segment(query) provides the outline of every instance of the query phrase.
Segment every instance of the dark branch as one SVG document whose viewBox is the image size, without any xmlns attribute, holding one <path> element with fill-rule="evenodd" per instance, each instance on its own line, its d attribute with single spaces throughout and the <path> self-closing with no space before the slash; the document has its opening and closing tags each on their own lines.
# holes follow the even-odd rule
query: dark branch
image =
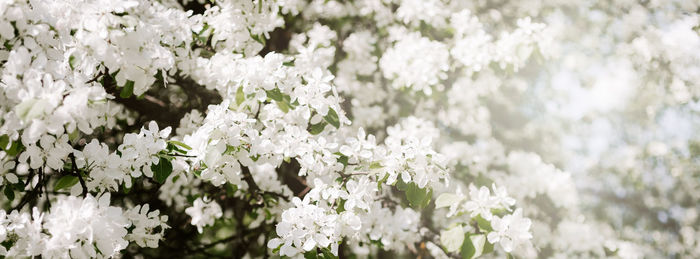
<svg viewBox="0 0 700 259">
<path fill-rule="evenodd" d="M 72 164 L 72 171 L 71 173 L 75 176 L 77 176 L 81 185 L 82 189 L 82 196 L 85 198 L 88 192 L 88 189 L 80 171 L 78 170 L 74 154 L 70 152 L 69 156 L 71 160 Z"/>
</svg>

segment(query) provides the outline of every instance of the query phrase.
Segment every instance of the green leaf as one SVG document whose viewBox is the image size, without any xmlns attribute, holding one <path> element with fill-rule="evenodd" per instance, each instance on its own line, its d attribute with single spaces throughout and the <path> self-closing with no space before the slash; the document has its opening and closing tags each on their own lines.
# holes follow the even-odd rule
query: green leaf
<svg viewBox="0 0 700 259">
<path fill-rule="evenodd" d="M 491 226 L 490 222 L 479 215 L 475 218 L 475 219 L 480 229 L 481 229 L 488 232 L 492 231 L 493 229 Z"/>
<path fill-rule="evenodd" d="M 304 253 L 304 258 L 307 259 L 317 259 L 318 257 L 317 251 L 315 249 Z"/>
<path fill-rule="evenodd" d="M 286 113 L 292 108 L 288 102 L 282 101 L 277 101 L 276 103 L 279 109 Z"/>
<path fill-rule="evenodd" d="M 128 98 L 133 94 L 134 82 L 135 81 L 127 80 L 126 84 L 123 87 L 120 93 L 120 97 L 123 98 Z"/>
<path fill-rule="evenodd" d="M 369 167 L 369 169 L 379 169 L 383 167 L 379 162 L 372 162 Z"/>
<path fill-rule="evenodd" d="M 462 199 L 462 197 L 458 195 L 450 193 L 441 193 L 437 198 L 435 202 L 437 208 L 449 207 L 456 203 L 460 202 Z"/>
<path fill-rule="evenodd" d="M 78 177 L 70 175 L 66 175 L 62 177 L 55 183 L 54 188 L 55 191 L 71 187 L 79 182 L 79 181 Z"/>
<path fill-rule="evenodd" d="M 167 141 L 168 143 L 179 146 L 187 150 L 191 150 L 192 148 L 186 144 L 182 142 L 174 140 L 171 140 Z"/>
<path fill-rule="evenodd" d="M 369 245 L 370 244 L 379 248 L 380 249 L 384 249 L 384 244 L 379 240 L 374 240 L 370 239 Z"/>
<path fill-rule="evenodd" d="M 347 200 L 340 199 L 339 198 L 340 202 L 338 202 L 338 204 L 336 208 L 336 212 L 339 214 L 344 211 L 345 211 L 344 205 L 346 201 Z"/>
<path fill-rule="evenodd" d="M 442 244 L 445 248 L 447 252 L 456 252 L 463 245 L 465 237 L 465 232 L 464 234 L 463 228 L 461 224 L 459 224 L 445 231 L 441 231 L 440 236 L 440 240 Z"/>
<path fill-rule="evenodd" d="M 478 257 L 482 255 L 485 247 L 486 239 L 485 235 L 481 234 L 476 235 L 467 233 L 465 236 L 464 243 L 462 244 L 461 255 L 463 259 L 469 259 Z"/>
<path fill-rule="evenodd" d="M 490 253 L 494 251 L 494 244 L 490 243 L 491 242 L 486 241 L 486 237 L 484 234 L 483 240 L 484 238 L 484 243 L 483 250 L 482 254 L 486 254 Z"/>
<path fill-rule="evenodd" d="M 232 154 L 239 151 L 239 148 L 234 146 L 228 145 L 226 147 L 226 151 L 225 149 L 224 154 Z"/>
<path fill-rule="evenodd" d="M 25 183 L 20 179 L 18 179 L 18 182 L 13 184 L 8 184 L 13 186 L 11 187 L 15 190 L 23 190 L 25 186 Z"/>
<path fill-rule="evenodd" d="M 279 102 L 283 101 L 284 97 L 284 96 L 278 88 L 274 88 L 274 89 L 265 91 L 268 97 L 273 100 Z"/>
<path fill-rule="evenodd" d="M 280 110 L 281 110 L 286 113 L 295 107 L 295 104 L 298 105 L 295 100 L 295 103 L 291 103 L 291 97 L 288 95 L 283 94 L 278 88 L 274 88 L 273 90 L 266 90 L 266 93 L 269 98 L 275 101 Z"/>
<path fill-rule="evenodd" d="M 226 189 L 227 195 L 232 196 L 233 196 L 238 189 L 238 186 L 229 183 L 225 185 Z"/>
<path fill-rule="evenodd" d="M 9 136 L 5 135 L 1 135 L 0 138 L 0 148 L 1 150 L 5 150 L 7 148 L 10 141 Z"/>
<path fill-rule="evenodd" d="M 239 107 L 245 100 L 245 96 L 243 91 L 243 87 L 242 86 L 237 89 L 237 90 L 235 98 L 236 103 Z"/>
<path fill-rule="evenodd" d="M 395 185 L 398 190 L 402 191 L 406 191 L 407 189 L 407 184 L 400 178 L 396 181 Z"/>
<path fill-rule="evenodd" d="M 324 116 L 324 120 L 335 127 L 335 128 L 339 128 L 340 127 L 340 123 L 338 115 L 334 109 L 330 108 L 326 116 Z"/>
<path fill-rule="evenodd" d="M 406 196 L 408 200 L 411 207 L 415 208 L 420 209 L 428 205 L 430 201 L 432 194 L 432 190 L 428 188 L 419 188 L 417 184 L 412 182 L 407 185 L 406 192 Z"/>
<path fill-rule="evenodd" d="M 71 55 L 69 58 L 69 65 L 72 70 L 76 69 L 75 68 L 76 59 L 75 56 Z"/>
<path fill-rule="evenodd" d="M 69 139 L 72 143 L 76 143 L 80 136 L 80 131 L 77 129 L 76 129 L 71 133 L 69 133 Z"/>
<path fill-rule="evenodd" d="M 207 25 L 206 22 L 203 27 L 200 31 L 200 32 L 197 33 L 197 35 L 201 35 L 202 34 L 210 27 L 208 23 Z"/>
<path fill-rule="evenodd" d="M 153 164 L 151 165 L 151 169 L 153 172 L 153 177 L 158 183 L 163 184 L 168 177 L 172 172 L 172 165 L 170 161 L 168 159 L 161 157 L 158 164 Z"/>
<path fill-rule="evenodd" d="M 327 248 L 322 248 L 321 251 L 324 259 L 338 259 L 338 256 L 333 255 L 331 251 Z"/>
<path fill-rule="evenodd" d="M 14 190 L 13 190 L 11 185 L 6 185 L 4 189 L 4 193 L 8 200 L 13 201 L 15 197 L 15 195 Z"/>
<path fill-rule="evenodd" d="M 326 128 L 324 127 L 328 124 L 325 122 L 320 122 L 320 123 L 313 125 L 310 126 L 308 130 L 312 135 L 317 135 L 321 133 Z"/>
<path fill-rule="evenodd" d="M 345 168 L 347 166 L 349 158 L 341 153 L 339 152 L 337 152 L 333 154 L 340 156 L 337 159 L 337 161 L 343 164 Z"/>
<path fill-rule="evenodd" d="M 476 249 L 470 237 L 470 233 L 467 233 L 463 241 L 460 253 L 462 259 L 469 259 L 474 258 L 476 253 Z"/>
<path fill-rule="evenodd" d="M 388 180 L 389 176 L 389 174 L 385 174 L 384 177 L 377 182 L 377 189 L 381 191 L 382 189 L 382 185 Z"/>
<path fill-rule="evenodd" d="M 18 139 L 17 141 L 13 141 L 10 147 L 11 148 L 6 149 L 6 153 L 10 156 L 15 156 L 21 151 L 23 147 Z"/>
<path fill-rule="evenodd" d="M 126 194 L 128 194 L 131 190 L 133 188 L 127 188 L 125 184 L 122 184 L 123 193 Z"/>
<path fill-rule="evenodd" d="M 423 201 L 424 202 L 420 205 L 420 209 L 421 208 L 428 206 L 432 198 L 433 194 L 433 190 L 429 188 L 428 187 L 428 191 L 426 197 Z"/>
</svg>

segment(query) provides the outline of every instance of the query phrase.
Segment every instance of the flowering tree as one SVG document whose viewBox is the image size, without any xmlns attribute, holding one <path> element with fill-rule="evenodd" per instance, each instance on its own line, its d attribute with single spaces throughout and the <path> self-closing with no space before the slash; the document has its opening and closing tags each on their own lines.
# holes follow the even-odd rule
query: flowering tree
<svg viewBox="0 0 700 259">
<path fill-rule="evenodd" d="M 215 0 L 92 0 L 88 1 L 0 0 L 0 237 L 0 257 L 84 258 L 101 257 L 304 257 L 309 258 L 392 257 L 477 258 L 700 257 L 700 139 L 693 134 L 699 129 L 700 4 L 693 1 L 460 1 L 438 0 Z"/>
</svg>

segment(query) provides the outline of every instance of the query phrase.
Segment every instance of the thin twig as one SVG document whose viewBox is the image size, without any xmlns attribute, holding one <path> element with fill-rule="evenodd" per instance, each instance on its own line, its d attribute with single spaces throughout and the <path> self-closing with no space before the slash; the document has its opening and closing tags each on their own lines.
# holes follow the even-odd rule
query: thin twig
<svg viewBox="0 0 700 259">
<path fill-rule="evenodd" d="M 284 199 L 285 201 L 289 201 L 289 199 L 285 196 L 281 194 L 273 192 L 267 191 L 262 190 L 257 184 L 254 180 L 250 172 L 249 168 L 245 166 L 241 166 L 243 177 L 243 178 L 248 185 L 249 186 L 249 190 L 251 193 L 255 193 L 259 195 L 265 195 L 265 194 L 274 196 L 280 198 Z"/>
<path fill-rule="evenodd" d="M 50 210 L 52 206 L 51 203 L 50 199 L 49 194 L 48 188 L 45 186 L 48 186 L 49 178 L 45 177 L 43 171 L 40 171 L 41 174 L 44 175 L 43 178 L 45 178 L 44 185 L 43 187 L 47 204 L 49 209 Z"/>
<path fill-rule="evenodd" d="M 22 197 L 19 204 L 13 208 L 11 209 L 14 210 L 21 210 L 29 201 L 34 199 L 34 197 L 38 195 L 37 191 L 41 191 L 36 188 L 37 187 L 32 187 L 32 189 Z M 30 173 L 26 183 L 25 188 L 27 185 L 31 186 L 31 182 L 34 175 L 34 169 L 30 169 Z"/>
<path fill-rule="evenodd" d="M 84 180 L 81 173 L 78 170 L 74 154 L 70 152 L 69 156 L 71 160 L 72 164 L 72 168 L 73 174 L 75 174 L 78 178 L 82 188 L 82 195 L 85 199 L 86 195 L 87 197 L 88 189 Z"/>
<path fill-rule="evenodd" d="M 192 155 L 176 154 L 167 154 L 170 156 L 181 157 L 185 157 L 192 158 L 197 157 Z"/>
</svg>

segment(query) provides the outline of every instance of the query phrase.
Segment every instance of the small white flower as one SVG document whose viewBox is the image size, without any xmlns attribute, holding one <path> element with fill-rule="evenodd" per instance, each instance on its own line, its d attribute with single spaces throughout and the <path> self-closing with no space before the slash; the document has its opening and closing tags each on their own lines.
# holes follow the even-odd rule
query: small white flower
<svg viewBox="0 0 700 259">
<path fill-rule="evenodd" d="M 215 220 L 219 218 L 223 215 L 221 207 L 214 201 L 209 201 L 206 197 L 205 199 L 197 198 L 194 202 L 193 206 L 185 209 L 185 213 L 192 217 L 191 224 L 196 226 L 199 233 L 203 233 L 203 227 L 208 226 L 212 226 Z"/>
<path fill-rule="evenodd" d="M 490 192 L 487 187 L 483 186 L 478 189 L 473 185 L 469 185 L 469 195 L 470 199 L 465 203 L 464 208 L 470 212 L 470 216 L 475 217 L 478 215 L 487 220 L 491 220 L 493 216 L 491 209 L 495 208 L 496 206 L 495 200 L 490 196 Z"/>
<path fill-rule="evenodd" d="M 533 237 L 531 233 L 530 234 L 531 221 L 530 219 L 522 217 L 522 209 L 518 208 L 513 213 L 502 217 L 494 216 L 491 220 L 492 232 L 488 233 L 487 237 L 489 242 L 495 244 L 497 241 L 506 252 L 512 252 L 515 247 L 526 242 Z"/>
</svg>

